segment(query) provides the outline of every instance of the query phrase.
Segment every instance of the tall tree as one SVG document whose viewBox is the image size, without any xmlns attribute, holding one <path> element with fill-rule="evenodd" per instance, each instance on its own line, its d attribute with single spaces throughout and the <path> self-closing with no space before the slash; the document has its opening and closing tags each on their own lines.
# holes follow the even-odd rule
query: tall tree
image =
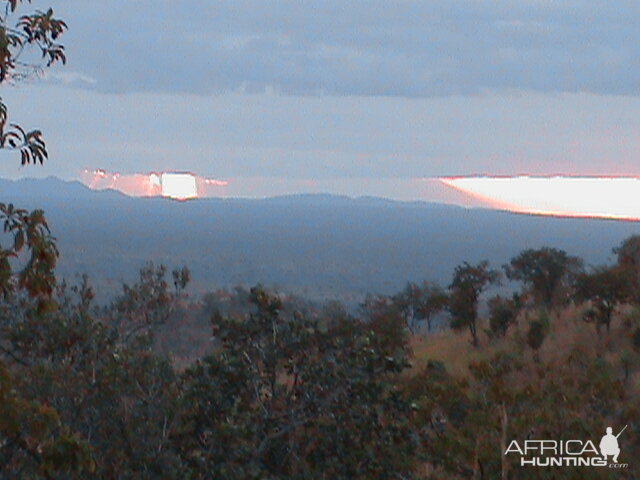
<svg viewBox="0 0 640 480">
<path fill-rule="evenodd" d="M 565 251 L 553 248 L 545 247 L 538 249 L 528 249 L 511 259 L 509 264 L 503 267 L 508 279 L 521 281 L 537 302 L 550 309 L 556 301 L 561 301 L 563 287 L 571 287 L 576 275 L 581 271 L 583 263 L 580 258 L 568 255 Z"/>
<path fill-rule="evenodd" d="M 628 277 L 630 292 L 630 300 L 636 304 L 640 303 L 640 235 L 633 235 L 624 240 L 619 246 L 612 250 L 617 257 L 617 265 Z"/>
<path fill-rule="evenodd" d="M 456 268 L 454 272 L 453 279 L 449 287 L 449 302 L 448 307 L 452 317 L 452 328 L 462 328 L 467 327 L 472 337 L 472 344 L 477 347 L 479 345 L 478 338 L 477 324 L 478 310 L 478 301 L 481 294 L 490 286 L 499 282 L 499 272 L 489 268 L 489 261 L 482 261 L 476 265 L 472 265 L 466 262 Z"/>
<path fill-rule="evenodd" d="M 619 267 L 611 268 L 599 268 L 589 273 L 585 273 L 577 277 L 576 296 L 578 300 L 591 302 L 591 307 L 586 313 L 584 319 L 595 323 L 596 329 L 599 334 L 601 325 L 604 325 L 609 333 L 613 314 L 618 306 L 628 301 L 631 297 L 632 291 L 629 272 Z"/>
</svg>

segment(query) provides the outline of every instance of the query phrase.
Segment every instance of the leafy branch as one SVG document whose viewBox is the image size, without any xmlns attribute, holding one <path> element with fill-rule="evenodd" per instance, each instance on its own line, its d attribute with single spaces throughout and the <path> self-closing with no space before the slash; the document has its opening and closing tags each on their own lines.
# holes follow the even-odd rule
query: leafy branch
<svg viewBox="0 0 640 480">
<path fill-rule="evenodd" d="M 36 210 L 29 212 L 23 209 L 17 209 L 11 204 L 0 203 L 0 221 L 3 221 L 3 229 L 12 241 L 10 246 L 3 248 L 0 244 L 0 293 L 4 296 L 17 288 L 24 289 L 32 296 L 51 295 L 55 286 L 55 278 L 54 271 L 59 253 L 42 210 Z M 26 248 L 30 251 L 23 268 L 13 271 L 11 261 L 21 256 Z"/>
<path fill-rule="evenodd" d="M 5 0 L 4 14 L 0 14 L 0 84 L 21 81 L 38 74 L 58 62 L 66 65 L 65 47 L 57 41 L 68 28 L 67 24 L 54 16 L 53 9 L 49 8 L 46 12 L 37 10 L 33 13 L 21 15 L 15 24 L 10 24 L 11 19 L 22 2 L 18 0 Z M 7 107 L 0 97 L 0 149 L 20 151 L 22 165 L 42 163 L 49 157 L 40 129 L 28 131 L 15 123 L 8 123 Z M 40 61 L 24 61 L 23 54 L 36 49 L 40 54 Z"/>
</svg>

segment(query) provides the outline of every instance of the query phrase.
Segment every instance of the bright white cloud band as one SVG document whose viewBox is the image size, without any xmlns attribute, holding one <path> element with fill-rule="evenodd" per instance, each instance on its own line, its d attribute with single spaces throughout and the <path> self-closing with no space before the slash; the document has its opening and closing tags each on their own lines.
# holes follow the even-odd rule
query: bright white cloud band
<svg viewBox="0 0 640 480">
<path fill-rule="evenodd" d="M 596 217 L 640 220 L 640 177 L 539 177 L 519 176 L 517 177 L 457 177 L 440 179 L 444 184 L 480 199 L 487 201 L 496 208 L 525 213 L 585 217 Z"/>
</svg>

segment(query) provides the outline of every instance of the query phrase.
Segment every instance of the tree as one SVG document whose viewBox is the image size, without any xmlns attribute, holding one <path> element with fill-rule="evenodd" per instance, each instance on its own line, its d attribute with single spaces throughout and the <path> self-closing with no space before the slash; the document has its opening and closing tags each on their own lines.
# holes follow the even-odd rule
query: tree
<svg viewBox="0 0 640 480">
<path fill-rule="evenodd" d="M 508 331 L 509 327 L 515 323 L 519 310 L 519 304 L 517 299 L 505 299 L 498 295 L 492 298 L 488 301 L 489 311 L 489 328 L 488 335 L 491 337 L 504 337 Z"/>
<path fill-rule="evenodd" d="M 92 472 L 95 467 L 88 446 L 77 438 L 61 420 L 57 411 L 52 407 L 41 402 L 26 399 L 14 389 L 14 380 L 4 364 L 0 361 L 0 472 L 3 478 L 36 478 L 40 476 L 47 478 L 57 478 L 57 475 L 73 476 L 82 472 Z"/>
<path fill-rule="evenodd" d="M 427 325 L 427 330 L 430 332 L 432 328 L 432 320 L 438 313 L 445 309 L 448 300 L 445 292 L 439 285 L 429 282 L 424 282 L 420 285 L 409 282 L 403 290 L 392 297 L 392 301 L 399 309 L 406 321 L 407 327 L 414 334 L 420 322 L 426 321 Z"/>
<path fill-rule="evenodd" d="M 0 426 L 0 468 L 3 478 L 60 478 L 92 470 L 94 466 L 87 447 L 61 419 L 56 409 L 36 399 L 22 398 L 9 386 L 23 380 L 23 375 L 13 378 L 4 365 L 20 365 L 26 373 L 34 373 L 31 365 L 12 353 L 15 343 L 10 336 L 0 340 L 3 358 L 0 362 Z M 0 318 L 2 333 L 6 334 L 7 312 L 23 316 L 29 302 L 16 296 L 16 292 L 25 292 L 38 303 L 32 310 L 33 315 L 41 315 L 57 307 L 51 298 L 56 284 L 54 273 L 58 252 L 42 210 L 28 211 L 16 208 L 11 204 L 0 203 L 0 219 L 3 223 L 3 232 L 9 236 L 9 243 L 0 246 Z M 41 71 L 59 61 L 65 63 L 64 47 L 56 42 L 68 27 L 64 22 L 54 17 L 52 9 L 24 14 L 15 19 L 22 0 L 6 0 L 0 2 L 0 84 L 15 83 Z M 22 165 L 41 163 L 49 156 L 40 130 L 27 131 L 16 123 L 9 123 L 7 106 L 0 97 L 0 149 L 20 151 Z M 42 61 L 29 60 L 35 49 Z M 7 339 L 14 344 L 7 349 L 4 344 Z"/>
<path fill-rule="evenodd" d="M 38 296 L 51 297 L 55 283 L 54 271 L 57 261 L 58 251 L 43 212 L 37 209 L 30 213 L 25 210 L 16 208 L 11 204 L 7 205 L 0 203 L 0 219 L 3 223 L 4 232 L 10 235 L 11 241 L 8 247 L 3 248 L 0 244 L 0 295 L 5 296 L 11 291 L 23 289 L 36 298 Z M 12 260 L 23 261 L 24 265 L 20 269 L 12 265 Z"/>
<path fill-rule="evenodd" d="M 154 351 L 152 330 L 154 324 L 142 329 L 120 329 L 121 325 L 113 321 L 123 314 L 118 307 L 130 299 L 148 295 L 146 303 L 138 303 L 135 318 L 167 318 L 173 303 L 158 301 L 174 294 L 161 288 L 149 289 L 148 268 L 142 271 L 141 280 L 133 285 L 107 308 L 93 307 L 94 291 L 85 277 L 77 287 L 69 287 L 63 282 L 52 296 L 57 309 L 43 312 L 34 307 L 37 300 L 28 296 L 13 294 L 0 305 L 0 343 L 3 359 L 11 368 L 14 388 L 27 403 L 45 405 L 55 414 L 54 433 L 60 431 L 77 442 L 77 452 L 91 451 L 89 467 L 96 472 L 94 478 L 85 471 L 71 472 L 58 478 L 72 479 L 99 478 L 129 478 L 152 479 L 158 478 L 157 472 L 163 472 L 163 478 L 177 478 L 180 462 L 169 441 L 177 411 L 179 392 L 178 376 L 169 359 Z M 7 470 L 0 469 L 0 478 L 12 478 L 9 473 L 31 464 L 19 455 Z M 150 283 L 157 286 L 165 280 L 162 276 Z M 0 425 L 6 419 L 0 411 Z M 149 309 L 146 316 L 141 309 Z"/>
<path fill-rule="evenodd" d="M 619 267 L 599 268 L 589 273 L 583 273 L 577 277 L 576 288 L 576 298 L 581 301 L 591 303 L 591 308 L 586 312 L 584 319 L 595 323 L 596 329 L 600 334 L 600 328 L 603 324 L 609 333 L 612 316 L 616 308 L 630 299 L 632 294 L 630 286 L 630 276 L 627 271 Z"/>
<path fill-rule="evenodd" d="M 192 277 L 188 268 L 177 269 L 172 272 L 174 290 L 171 289 L 166 279 L 167 269 L 162 265 L 156 267 L 153 263 L 149 263 L 140 270 L 138 282 L 131 286 L 123 284 L 123 293 L 110 308 L 107 315 L 111 324 L 117 328 L 122 341 L 126 342 L 142 335 L 150 335 L 154 328 L 166 323 L 177 308 L 180 301 L 183 297 L 183 292 Z"/>
<path fill-rule="evenodd" d="M 472 337 L 472 344 L 477 347 L 479 345 L 478 340 L 477 326 L 478 308 L 478 301 L 480 296 L 487 287 L 499 283 L 499 272 L 490 269 L 488 261 L 483 261 L 476 265 L 471 265 L 465 262 L 457 267 L 454 272 L 453 279 L 449 287 L 449 302 L 448 307 L 452 317 L 452 328 L 468 328 Z"/>
<path fill-rule="evenodd" d="M 58 253 L 42 210 L 35 210 L 31 213 L 0 202 L 0 221 L 4 221 L 4 231 L 12 236 L 9 246 L 0 246 L 0 295 L 17 287 L 26 289 L 31 295 L 50 297 L 55 285 L 54 269 Z M 0 84 L 14 83 L 36 74 L 58 62 L 66 63 L 64 48 L 58 41 L 67 28 L 66 23 L 55 17 L 52 9 L 23 14 L 16 19 L 22 0 L 0 0 Z M 0 97 L 0 149 L 20 151 L 22 165 L 41 163 L 49 156 L 40 130 L 27 131 L 18 124 L 8 122 L 8 109 Z M 24 268 L 16 270 L 16 265 L 28 250 L 29 254 Z M 39 61 L 34 60 L 34 51 L 38 54 Z"/>
<path fill-rule="evenodd" d="M 406 380 L 404 387 L 409 400 L 417 407 L 413 419 L 423 447 L 417 454 L 426 466 L 421 477 L 429 480 L 452 479 L 509 479 L 528 480 L 551 478 L 559 480 L 617 478 L 631 479 L 636 477 L 630 468 L 624 473 L 609 474 L 603 470 L 568 465 L 555 469 L 552 476 L 540 473 L 540 469 L 522 467 L 519 455 L 503 455 L 510 441 L 517 440 L 522 447 L 526 440 L 567 438 L 569 431 L 574 438 L 595 440 L 597 433 L 603 431 L 603 418 L 614 425 L 635 422 L 640 416 L 637 404 L 627 401 L 629 388 L 617 370 L 616 355 L 607 358 L 593 348 L 563 343 L 563 348 L 557 349 L 549 359 L 538 357 L 536 362 L 528 361 L 520 348 L 502 350 L 488 357 L 468 361 L 468 370 L 457 374 L 439 362 L 429 362 L 425 368 Z M 625 458 L 637 458 L 638 442 L 635 432 L 625 440 Z M 538 456 L 540 452 L 528 452 L 527 457 Z"/>
<path fill-rule="evenodd" d="M 361 306 L 362 320 L 367 324 L 371 331 L 376 333 L 379 337 L 384 338 L 386 343 L 395 347 L 401 348 L 406 344 L 408 332 L 407 320 L 398 306 L 394 302 L 392 298 L 381 295 L 367 294 L 365 300 Z M 349 316 L 338 317 L 338 322 L 349 320 Z"/>
<path fill-rule="evenodd" d="M 617 265 L 621 270 L 627 274 L 631 296 L 628 298 L 636 304 L 640 303 L 640 235 L 633 235 L 625 240 L 617 247 L 612 250 L 617 256 Z"/>
<path fill-rule="evenodd" d="M 388 345 L 365 324 L 354 319 L 340 320 L 322 330 L 316 321 L 301 317 L 292 321 L 282 316 L 282 302 L 278 297 L 258 287 L 251 291 L 256 311 L 243 321 L 214 317 L 214 333 L 221 343 L 221 349 L 189 368 L 184 375 L 183 411 L 179 428 L 174 436 L 175 445 L 194 479 L 214 478 L 235 479 L 258 478 L 333 478 L 337 479 L 402 478 L 411 471 L 410 408 L 390 381 L 407 366 L 405 350 Z"/>
<path fill-rule="evenodd" d="M 614 248 L 613 251 L 617 256 L 617 262 L 620 267 L 629 268 L 636 270 L 640 270 L 640 235 L 632 235 L 623 241 L 619 246 Z"/>
<path fill-rule="evenodd" d="M 539 358 L 537 352 L 542 346 L 546 338 L 548 331 L 548 321 L 545 319 L 537 319 L 530 322 L 529 328 L 526 339 L 528 345 L 534 352 L 534 358 L 537 362 Z"/>
<path fill-rule="evenodd" d="M 583 262 L 580 258 L 567 255 L 565 251 L 547 247 L 537 249 L 528 249 L 523 251 L 517 256 L 511 259 L 510 263 L 504 267 L 507 278 L 523 282 L 524 286 L 532 293 L 537 302 L 550 309 L 554 303 L 562 300 L 563 287 L 571 287 L 575 276 L 581 271 Z"/>
</svg>

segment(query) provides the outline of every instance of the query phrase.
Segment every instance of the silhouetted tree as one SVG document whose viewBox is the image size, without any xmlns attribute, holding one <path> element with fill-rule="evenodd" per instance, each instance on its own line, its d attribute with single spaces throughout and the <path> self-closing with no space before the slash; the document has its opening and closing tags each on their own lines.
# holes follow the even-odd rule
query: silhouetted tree
<svg viewBox="0 0 640 480">
<path fill-rule="evenodd" d="M 445 309 L 448 302 L 447 296 L 444 290 L 437 284 L 430 282 L 423 282 L 421 285 L 410 282 L 402 291 L 392 297 L 392 301 L 398 308 L 406 321 L 407 327 L 414 334 L 420 322 L 426 321 L 427 325 L 427 330 L 430 332 L 432 328 L 432 320 L 437 314 Z"/>
<path fill-rule="evenodd" d="M 153 263 L 149 263 L 140 270 L 138 282 L 131 286 L 124 284 L 122 295 L 118 297 L 107 313 L 109 320 L 118 330 L 121 341 L 126 342 L 133 338 L 151 334 L 154 328 L 167 322 L 171 316 L 176 310 L 191 276 L 188 268 L 177 269 L 172 272 L 173 282 L 173 289 L 171 289 L 166 278 L 166 268 L 162 265 L 156 267 Z"/>
<path fill-rule="evenodd" d="M 449 299 L 448 308 L 452 316 L 452 328 L 456 329 L 468 327 L 472 337 L 472 344 L 477 347 L 479 345 L 478 340 L 477 326 L 478 308 L 478 301 L 481 294 L 489 286 L 499 282 L 499 272 L 490 269 L 488 261 L 483 261 L 476 265 L 471 265 L 466 262 L 456 268 L 454 272 L 453 279 L 449 287 Z"/>
<path fill-rule="evenodd" d="M 527 344 L 534 352 L 534 358 L 537 362 L 539 360 L 538 351 L 542 346 L 546 338 L 548 331 L 548 319 L 545 317 L 531 321 L 528 329 L 526 338 Z"/>
<path fill-rule="evenodd" d="M 626 302 L 631 298 L 630 277 L 627 271 L 618 267 L 611 268 L 599 268 L 589 273 L 585 273 L 577 277 L 576 294 L 577 300 L 590 302 L 591 307 L 585 314 L 584 319 L 595 323 L 598 333 L 603 324 L 609 333 L 612 316 L 618 306 Z"/>
<path fill-rule="evenodd" d="M 619 246 L 614 248 L 613 251 L 617 256 L 617 262 L 620 267 L 627 267 L 636 270 L 640 270 L 640 235 L 633 235 L 624 240 Z"/>
<path fill-rule="evenodd" d="M 517 300 L 513 299 L 506 299 L 500 296 L 495 296 L 488 301 L 489 313 L 489 329 L 488 334 L 492 337 L 504 337 L 506 334 L 510 326 L 516 322 L 516 318 L 519 312 L 519 306 Z"/>
<path fill-rule="evenodd" d="M 582 260 L 577 257 L 569 256 L 565 251 L 547 247 L 537 249 L 528 249 L 523 251 L 517 256 L 511 259 L 510 264 L 503 266 L 508 279 L 522 281 L 525 288 L 529 290 L 537 301 L 549 309 L 553 306 L 554 302 L 565 303 L 569 296 L 565 290 L 572 287 L 575 277 L 582 269 Z"/>
<path fill-rule="evenodd" d="M 618 247 L 612 249 L 617 257 L 617 265 L 621 271 L 626 273 L 629 284 L 630 296 L 629 300 L 636 304 L 640 304 L 640 235 L 634 235 L 624 240 Z"/>
</svg>

